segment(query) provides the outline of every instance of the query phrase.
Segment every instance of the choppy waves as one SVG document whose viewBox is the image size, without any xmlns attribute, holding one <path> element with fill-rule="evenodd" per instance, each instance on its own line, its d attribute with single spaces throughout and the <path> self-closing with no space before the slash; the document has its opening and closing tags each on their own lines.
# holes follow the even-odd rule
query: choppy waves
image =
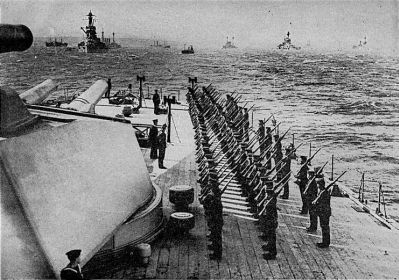
<svg viewBox="0 0 399 280">
<path fill-rule="evenodd" d="M 341 54 L 314 54 L 301 52 L 219 51 L 200 51 L 193 55 L 182 55 L 179 50 L 131 49 L 123 49 L 106 54 L 89 55 L 67 52 L 57 52 L 43 48 L 20 53 L 1 54 L 0 59 L 0 82 L 10 86 L 19 91 L 25 90 L 48 78 L 55 78 L 61 82 L 63 88 L 76 90 L 87 88 L 97 79 L 112 77 L 114 87 L 125 88 L 129 82 L 136 85 L 136 74 L 146 74 L 146 88 L 152 92 L 154 88 L 162 88 L 165 94 L 179 91 L 184 94 L 189 76 L 197 76 L 201 84 L 213 83 L 221 93 L 237 92 L 245 95 L 244 100 L 255 105 L 254 119 L 266 118 L 272 113 L 282 122 L 280 131 L 290 128 L 295 133 L 296 143 L 304 142 L 298 154 L 309 154 L 309 142 L 314 149 L 323 147 L 314 161 L 315 165 L 327 161 L 334 153 L 336 173 L 348 170 L 343 180 L 356 192 L 363 172 L 376 182 L 366 185 L 368 199 L 373 200 L 376 196 L 378 186 L 377 182 L 382 182 L 390 205 L 394 215 L 399 218 L 398 204 L 399 200 L 399 107 L 399 62 L 397 58 L 374 57 L 363 55 L 358 56 Z"/>
</svg>

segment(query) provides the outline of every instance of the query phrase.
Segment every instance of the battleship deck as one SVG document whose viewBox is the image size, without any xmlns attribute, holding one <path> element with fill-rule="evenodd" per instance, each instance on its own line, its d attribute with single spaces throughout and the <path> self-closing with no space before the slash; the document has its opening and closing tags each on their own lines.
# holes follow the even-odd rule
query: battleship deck
<svg viewBox="0 0 399 280">
<path fill-rule="evenodd" d="M 164 234 L 152 243 L 152 253 L 148 266 L 139 266 L 126 254 L 111 260 L 105 264 L 97 266 L 96 270 L 85 273 L 91 278 L 175 279 L 255 279 L 278 278 L 363 278 L 392 278 L 399 277 L 399 236 L 398 231 L 386 228 L 368 214 L 363 212 L 351 199 L 332 197 L 331 238 L 331 247 L 326 249 L 319 249 L 314 245 L 322 239 L 320 229 L 314 234 L 307 233 L 305 229 L 308 225 L 308 215 L 299 215 L 300 205 L 300 194 L 297 186 L 290 182 L 290 200 L 278 200 L 278 210 L 279 225 L 277 231 L 277 259 L 267 261 L 262 258 L 262 242 L 258 237 L 260 231 L 253 220 L 242 218 L 226 212 L 224 216 L 223 237 L 223 257 L 221 262 L 210 260 L 208 256 L 211 252 L 207 248 L 207 230 L 203 207 L 198 203 L 199 184 L 197 184 L 197 167 L 195 160 L 192 127 L 189 123 L 188 113 L 184 111 L 174 112 L 177 126 L 181 141 L 167 147 L 165 163 L 170 169 L 162 170 L 156 167 L 157 160 L 149 160 L 149 149 L 142 149 L 151 176 L 163 190 L 163 205 L 167 218 L 174 210 L 168 198 L 168 189 L 175 185 L 189 185 L 195 188 L 195 199 L 190 208 L 195 217 L 195 227 L 186 235 L 170 234 L 167 226 Z"/>
</svg>

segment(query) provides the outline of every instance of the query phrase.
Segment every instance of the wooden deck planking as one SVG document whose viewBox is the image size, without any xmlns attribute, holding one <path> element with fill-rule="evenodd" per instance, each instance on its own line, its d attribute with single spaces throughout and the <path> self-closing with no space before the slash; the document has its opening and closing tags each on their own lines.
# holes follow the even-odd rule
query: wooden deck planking
<svg viewBox="0 0 399 280">
<path fill-rule="evenodd" d="M 319 249 L 314 245 L 321 240 L 321 232 L 320 227 L 316 235 L 306 233 L 305 229 L 308 224 L 308 216 L 298 215 L 300 204 L 299 191 L 291 184 L 290 200 L 278 200 L 279 216 L 279 226 L 277 230 L 278 250 L 277 260 L 267 261 L 263 259 L 261 246 L 264 242 L 259 239 L 260 232 L 254 222 L 242 219 L 229 214 L 224 215 L 225 223 L 223 230 L 223 257 L 221 262 L 209 260 L 208 254 L 212 252 L 207 249 L 207 228 L 202 206 L 198 202 L 199 184 L 197 184 L 197 173 L 194 153 L 155 179 L 157 183 L 164 191 L 163 202 L 167 218 L 174 210 L 168 198 L 168 189 L 174 185 L 192 185 L 195 189 L 195 200 L 190 209 L 195 217 L 196 225 L 186 237 L 178 237 L 165 231 L 162 237 L 152 243 L 152 254 L 149 265 L 145 268 L 133 266 L 127 259 L 125 263 L 112 262 L 109 270 L 92 274 L 99 278 L 107 278 L 186 279 L 224 279 L 308 278 L 379 278 L 393 276 L 388 273 L 393 269 L 384 269 L 387 265 L 383 260 L 393 263 L 398 261 L 397 247 L 391 231 L 379 228 L 371 218 L 365 214 L 356 212 L 351 208 L 352 202 L 343 198 L 332 198 L 333 215 L 331 219 L 331 229 L 332 243 L 330 249 Z M 363 228 L 372 228 L 390 236 L 386 241 L 385 236 L 375 237 L 370 233 L 364 232 Z M 384 249 L 389 251 L 388 256 L 383 256 Z"/>
<path fill-rule="evenodd" d="M 246 220 L 237 218 L 236 220 L 237 220 L 239 231 L 239 238 L 241 239 L 241 243 L 243 246 L 243 250 L 245 254 L 247 263 L 249 267 L 249 271 L 252 279 L 261 279 L 262 277 L 261 271 L 259 267 L 257 258 L 255 253 L 251 245 L 252 242 L 249 234 L 248 227 Z"/>
</svg>

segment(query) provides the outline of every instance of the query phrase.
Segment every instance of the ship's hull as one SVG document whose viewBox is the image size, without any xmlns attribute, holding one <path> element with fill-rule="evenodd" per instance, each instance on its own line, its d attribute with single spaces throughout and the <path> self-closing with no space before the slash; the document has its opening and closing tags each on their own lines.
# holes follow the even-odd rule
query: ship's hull
<svg viewBox="0 0 399 280">
<path fill-rule="evenodd" d="M 104 53 L 108 51 L 108 47 L 104 44 L 103 43 L 99 44 L 88 44 L 84 42 L 83 42 L 78 45 L 78 51 L 84 53 Z"/>
<path fill-rule="evenodd" d="M 68 45 L 68 43 L 52 42 L 46 42 L 45 45 L 46 43 L 46 47 L 67 47 Z"/>
<path fill-rule="evenodd" d="M 194 51 L 188 50 L 182 50 L 182 54 L 194 54 Z"/>
</svg>

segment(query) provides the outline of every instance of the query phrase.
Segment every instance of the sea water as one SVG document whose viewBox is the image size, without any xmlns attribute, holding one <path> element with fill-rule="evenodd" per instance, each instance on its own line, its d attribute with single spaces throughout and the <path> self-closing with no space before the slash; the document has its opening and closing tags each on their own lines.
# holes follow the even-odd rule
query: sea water
<svg viewBox="0 0 399 280">
<path fill-rule="evenodd" d="M 313 153 L 317 148 L 322 148 L 312 162 L 313 166 L 321 165 L 334 155 L 334 177 L 347 170 L 341 181 L 358 193 L 362 173 L 365 173 L 365 197 L 371 204 L 377 200 L 378 184 L 382 183 L 388 215 L 399 221 L 399 59 L 395 57 L 384 57 L 361 53 L 320 53 L 308 51 L 248 50 L 198 50 L 192 55 L 182 55 L 179 49 L 145 48 L 123 48 L 104 54 L 86 54 L 58 49 L 34 47 L 25 52 L 0 54 L 0 83 L 11 87 L 20 93 L 49 78 L 57 80 L 63 90 L 69 94 L 82 92 L 98 79 L 112 78 L 113 88 L 126 88 L 129 83 L 138 88 L 137 75 L 145 75 L 144 95 L 151 95 L 155 89 L 162 89 L 163 95 L 175 94 L 183 100 L 188 86 L 188 76 L 197 77 L 200 86 L 212 85 L 222 94 L 237 92 L 242 95 L 241 101 L 249 107 L 253 105 L 253 125 L 257 126 L 257 120 L 267 118 L 273 113 L 275 120 L 283 122 L 279 125 L 280 134 L 289 128 L 294 135 L 296 144 L 303 143 L 296 154 L 308 155 L 311 144 Z M 293 139 L 290 134 L 282 143 L 287 146 Z M 325 169 L 326 176 L 331 177 L 331 163 Z"/>
</svg>

